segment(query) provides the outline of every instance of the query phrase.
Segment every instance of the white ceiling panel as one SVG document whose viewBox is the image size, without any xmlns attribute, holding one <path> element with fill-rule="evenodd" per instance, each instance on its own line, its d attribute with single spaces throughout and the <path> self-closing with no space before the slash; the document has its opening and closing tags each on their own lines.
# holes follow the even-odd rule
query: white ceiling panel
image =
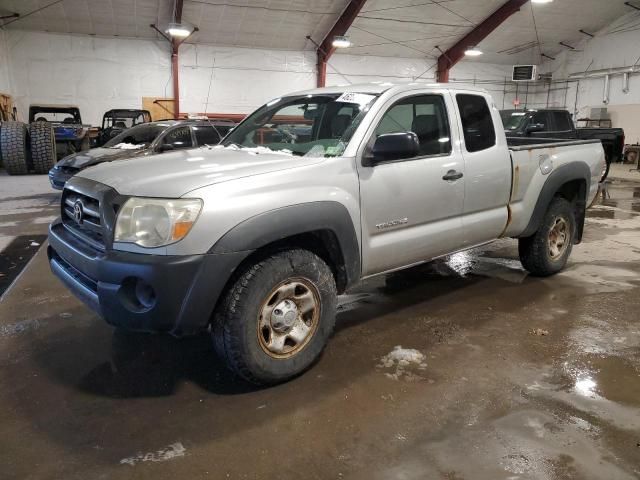
<svg viewBox="0 0 640 480">
<path fill-rule="evenodd" d="M 196 25 L 200 30 L 188 41 L 216 45 L 299 50 L 314 50 L 314 45 L 305 38 L 308 34 L 317 42 L 321 41 L 338 19 L 350 0 L 184 0 L 183 21 Z M 354 45 L 344 52 L 352 54 L 424 58 L 437 58 L 442 50 L 449 48 L 502 5 L 507 0 L 368 0 L 348 33 Z M 541 52 L 552 57 L 564 49 L 559 43 L 575 44 L 585 37 L 578 30 L 597 32 L 632 9 L 623 0 L 556 0 L 547 4 L 526 4 L 478 46 L 486 53 L 475 61 L 507 64 L 522 63 L 539 63 Z M 149 26 L 153 22 L 163 30 L 172 18 L 174 0 L 62 0 L 48 7 L 52 0 L 0 0 L 0 12 L 16 12 L 24 16 L 17 21 L 5 20 L 6 28 L 72 33 L 149 38 L 160 38 Z"/>
</svg>

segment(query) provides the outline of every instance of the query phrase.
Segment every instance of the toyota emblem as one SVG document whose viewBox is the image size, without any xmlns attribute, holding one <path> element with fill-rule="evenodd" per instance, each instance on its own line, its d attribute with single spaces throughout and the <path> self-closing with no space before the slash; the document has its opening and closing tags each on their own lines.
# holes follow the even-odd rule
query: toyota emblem
<svg viewBox="0 0 640 480">
<path fill-rule="evenodd" d="M 76 201 L 73 207 L 73 216 L 75 221 L 79 224 L 81 224 L 83 219 L 84 214 L 83 210 L 83 206 L 82 202 L 78 200 L 79 201 Z"/>
</svg>

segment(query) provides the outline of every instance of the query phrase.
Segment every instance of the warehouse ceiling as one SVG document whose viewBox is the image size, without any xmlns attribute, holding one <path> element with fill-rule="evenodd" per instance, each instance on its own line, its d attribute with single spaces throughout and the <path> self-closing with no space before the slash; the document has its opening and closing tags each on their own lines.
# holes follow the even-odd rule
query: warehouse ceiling
<svg viewBox="0 0 640 480">
<path fill-rule="evenodd" d="M 307 35 L 320 42 L 338 19 L 349 0 L 184 0 L 183 19 L 201 29 L 188 41 L 220 45 L 297 50 L 314 48 Z M 437 58 L 440 54 L 438 48 L 446 50 L 502 5 L 507 0 L 368 0 L 348 32 L 354 45 L 343 52 L 358 55 L 373 55 L 422 58 L 427 57 Z M 478 46 L 485 54 L 476 61 L 507 64 L 524 63 L 540 63 L 540 53 L 553 57 L 566 48 L 558 43 L 575 44 L 586 36 L 579 29 L 594 33 L 633 9 L 622 0 L 557 0 L 547 4 L 526 4 Z M 153 23 L 163 28 L 172 20 L 173 0 L 0 0 L 0 13 L 17 12 L 23 18 L 3 20 L 6 28 L 110 36 L 157 38 L 158 34 L 148 26 Z"/>
</svg>

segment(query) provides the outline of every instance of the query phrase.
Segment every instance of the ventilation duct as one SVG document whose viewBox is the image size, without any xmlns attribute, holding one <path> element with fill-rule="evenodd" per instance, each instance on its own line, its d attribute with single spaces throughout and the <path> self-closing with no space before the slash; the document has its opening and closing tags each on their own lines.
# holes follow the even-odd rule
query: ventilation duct
<svg viewBox="0 0 640 480">
<path fill-rule="evenodd" d="M 613 75 L 620 75 L 636 73 L 640 73 L 640 65 L 633 65 L 635 66 L 614 68 L 595 70 L 574 73 L 569 75 L 569 79 L 579 79 L 596 78 L 600 78 Z"/>
</svg>

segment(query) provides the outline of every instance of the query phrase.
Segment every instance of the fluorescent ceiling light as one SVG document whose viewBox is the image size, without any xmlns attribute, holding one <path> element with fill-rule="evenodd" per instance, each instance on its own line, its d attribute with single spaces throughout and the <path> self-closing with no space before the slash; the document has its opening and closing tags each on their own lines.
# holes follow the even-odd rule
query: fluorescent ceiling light
<svg viewBox="0 0 640 480">
<path fill-rule="evenodd" d="M 175 23 L 170 23 L 167 28 L 166 33 L 172 37 L 184 38 L 189 36 L 193 31 L 193 27 L 187 25 Z"/>
<path fill-rule="evenodd" d="M 336 48 L 347 48 L 351 46 L 352 44 L 348 36 L 335 36 L 333 42 L 332 41 L 332 46 Z"/>
<path fill-rule="evenodd" d="M 465 51 L 465 55 L 468 56 L 479 56 L 483 54 L 483 52 L 477 48 L 475 47 L 471 47 Z"/>
<path fill-rule="evenodd" d="M 530 0 L 533 2 L 531 3 L 543 4 L 550 3 L 554 1 L 552 0 Z"/>
</svg>

